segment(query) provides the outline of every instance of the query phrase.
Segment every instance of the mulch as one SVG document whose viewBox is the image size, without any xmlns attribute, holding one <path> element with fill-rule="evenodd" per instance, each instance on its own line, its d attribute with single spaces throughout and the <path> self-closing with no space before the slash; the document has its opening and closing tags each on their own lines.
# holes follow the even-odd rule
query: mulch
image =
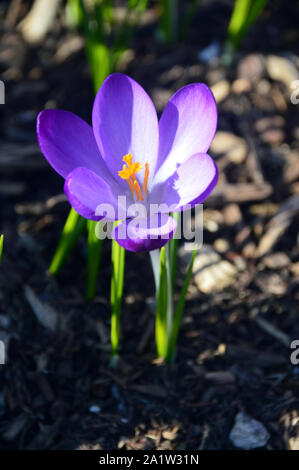
<svg viewBox="0 0 299 470">
<path fill-rule="evenodd" d="M 284 84 L 270 78 L 264 69 L 256 70 L 252 64 L 252 54 L 296 54 L 299 40 L 296 22 L 296 3 L 273 2 L 259 23 L 252 29 L 233 65 L 226 69 L 219 60 L 209 65 L 198 62 L 198 52 L 212 41 L 225 39 L 224 18 L 230 17 L 226 2 L 211 2 L 200 10 L 184 41 L 176 46 L 159 45 L 153 35 L 153 23 L 147 24 L 138 30 L 133 49 L 123 67 L 124 71 L 139 81 L 152 96 L 160 113 L 172 92 L 189 82 L 202 81 L 212 85 L 224 79 L 232 85 L 241 77 L 251 84 L 250 90 L 239 93 L 230 92 L 219 104 L 219 129 L 238 135 L 248 143 L 249 151 L 245 160 L 238 164 L 223 156 L 215 155 L 221 173 L 216 192 L 205 204 L 204 243 L 216 249 L 220 239 L 227 242 L 221 256 L 239 268 L 238 279 L 224 290 L 204 294 L 192 283 L 189 290 L 176 359 L 173 367 L 167 367 L 155 357 L 153 300 L 154 288 L 148 255 L 127 253 L 120 358 L 116 369 L 109 368 L 109 313 L 110 245 L 105 244 L 96 298 L 90 302 L 84 300 L 85 278 L 86 238 L 82 236 L 74 252 L 56 280 L 46 273 L 69 207 L 62 193 L 62 180 L 45 162 L 36 144 L 35 121 L 37 113 L 46 106 L 73 111 L 89 121 L 93 95 L 83 46 L 60 62 L 58 52 L 67 41 L 72 41 L 76 34 L 66 31 L 61 14 L 53 30 L 40 47 L 28 47 L 14 26 L 1 26 L 0 71 L 6 86 L 6 104 L 1 106 L 0 153 L 0 225 L 5 237 L 3 261 L 0 268 L 0 339 L 7 343 L 7 364 L 0 367 L 0 449 L 233 449 L 229 436 L 236 415 L 240 410 L 263 423 L 270 435 L 266 449 L 289 449 L 298 435 L 299 367 L 290 362 L 290 341 L 299 338 L 298 303 L 299 266 L 298 233 L 298 142 L 299 130 L 298 107 L 290 103 L 290 92 Z M 46 328 L 32 306 L 37 299 L 39 309 L 49 305 L 48 315 L 57 321 L 57 329 Z M 0 12 L 3 21 L 9 2 L 3 2 Z M 183 268 L 178 264 L 178 288 L 181 284 Z M 238 214 L 234 220 L 230 216 L 233 210 Z"/>
</svg>

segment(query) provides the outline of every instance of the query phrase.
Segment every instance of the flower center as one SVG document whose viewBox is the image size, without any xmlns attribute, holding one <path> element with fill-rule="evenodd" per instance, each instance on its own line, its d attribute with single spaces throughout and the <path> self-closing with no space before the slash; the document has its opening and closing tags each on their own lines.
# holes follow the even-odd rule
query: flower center
<svg viewBox="0 0 299 470">
<path fill-rule="evenodd" d="M 145 201 L 142 192 L 146 195 L 144 196 L 147 197 L 147 188 L 149 173 L 149 164 L 145 162 L 145 169 L 142 190 L 141 189 L 135 175 L 142 169 L 144 165 L 138 162 L 133 163 L 133 159 L 132 154 L 128 154 L 123 157 L 123 160 L 125 163 L 122 170 L 118 171 L 118 174 L 121 178 L 126 180 L 130 188 L 132 195 L 133 201 L 136 194 L 137 198 L 137 202 L 139 200 Z"/>
</svg>

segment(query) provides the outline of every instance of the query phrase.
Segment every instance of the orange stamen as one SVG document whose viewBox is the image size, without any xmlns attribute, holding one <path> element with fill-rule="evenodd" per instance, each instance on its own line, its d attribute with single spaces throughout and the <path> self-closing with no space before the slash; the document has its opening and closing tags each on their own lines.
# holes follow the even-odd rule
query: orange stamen
<svg viewBox="0 0 299 470">
<path fill-rule="evenodd" d="M 134 187 L 137 197 L 137 201 L 141 199 L 142 200 L 144 201 L 144 199 L 138 182 L 135 177 L 134 182 Z"/>
<path fill-rule="evenodd" d="M 130 188 L 132 194 L 132 198 L 134 199 L 135 191 L 135 189 L 132 181 L 130 177 L 129 179 L 128 177 L 127 182 Z"/>
<path fill-rule="evenodd" d="M 145 165 L 145 171 L 143 185 L 143 191 L 145 194 L 147 198 L 147 189 L 149 174 L 149 165 L 147 162 Z"/>
</svg>

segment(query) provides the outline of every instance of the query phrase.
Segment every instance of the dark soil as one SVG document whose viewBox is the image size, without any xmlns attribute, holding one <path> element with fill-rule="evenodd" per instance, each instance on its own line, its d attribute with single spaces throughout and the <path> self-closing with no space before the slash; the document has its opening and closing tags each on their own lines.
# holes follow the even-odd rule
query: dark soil
<svg viewBox="0 0 299 470">
<path fill-rule="evenodd" d="M 122 314 L 122 342 L 119 364 L 116 370 L 109 369 L 109 241 L 105 245 L 96 298 L 90 302 L 84 301 L 86 252 L 86 237 L 82 236 L 75 250 L 56 280 L 48 275 L 47 270 L 69 208 L 63 193 L 63 181 L 47 164 L 36 145 L 35 122 L 37 113 L 46 106 L 70 110 L 90 121 L 93 93 L 83 46 L 60 62 L 56 57 L 63 44 L 77 36 L 64 27 L 63 12 L 41 47 L 31 47 L 24 43 L 14 24 L 5 25 L 9 4 L 6 0 L 0 7 L 1 22 L 0 71 L 6 86 L 6 105 L 1 105 L 0 154 L 0 227 L 5 236 L 4 256 L 0 269 L 0 338 L 8 345 L 6 366 L 0 366 L 0 449 L 68 449 L 83 448 L 106 449 L 234 449 L 229 436 L 237 412 L 241 410 L 264 424 L 270 435 L 266 449 L 289 449 L 298 435 L 299 367 L 290 362 L 290 342 L 299 338 L 298 299 L 299 272 L 298 227 L 298 167 L 299 105 L 290 104 L 290 91 L 283 83 L 271 79 L 264 68 L 256 71 L 251 54 L 285 54 L 292 61 L 299 45 L 297 2 L 273 2 L 247 36 L 231 68 L 224 68 L 218 60 L 206 66 L 198 61 L 198 52 L 215 40 L 225 40 L 225 19 L 229 18 L 229 2 L 204 2 L 184 41 L 174 46 L 163 46 L 154 39 L 155 23 L 150 22 L 137 31 L 133 51 L 122 69 L 141 83 L 153 98 L 160 113 L 173 92 L 187 83 L 203 81 L 211 85 L 225 79 L 232 85 L 241 77 L 250 83 L 250 89 L 241 93 L 230 92 L 219 105 L 219 129 L 239 135 L 249 144 L 250 152 L 240 165 L 217 155 L 220 177 L 216 193 L 205 203 L 205 219 L 214 221 L 215 231 L 205 224 L 204 243 L 217 249 L 218 238 L 227 241 L 227 247 L 221 256 L 241 268 L 237 280 L 228 289 L 203 295 L 194 283 L 190 286 L 175 364 L 169 368 L 156 359 L 154 341 L 153 282 L 148 255 L 127 253 L 124 302 Z M 257 255 L 259 244 L 273 216 L 286 202 L 295 201 L 294 211 L 287 211 L 287 226 L 264 256 Z M 59 327 L 55 333 L 44 327 L 35 316 L 25 294 L 28 285 L 40 301 L 51 306 L 59 315 Z M 263 118 L 272 118 L 270 137 L 263 132 Z M 240 209 L 238 220 L 231 222 L 228 216 L 236 206 Z M 182 277 L 181 264 L 178 269 L 178 288 Z M 285 256 L 283 264 L 276 261 L 282 252 Z M 240 199 L 240 190 L 247 184 L 244 195 Z M 25 6 L 16 21 L 27 12 Z"/>
</svg>

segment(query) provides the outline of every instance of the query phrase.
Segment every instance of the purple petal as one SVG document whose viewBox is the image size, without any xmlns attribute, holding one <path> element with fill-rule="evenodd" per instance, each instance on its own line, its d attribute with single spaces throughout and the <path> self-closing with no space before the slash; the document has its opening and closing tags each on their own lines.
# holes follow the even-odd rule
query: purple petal
<svg viewBox="0 0 299 470">
<path fill-rule="evenodd" d="M 213 159 L 207 153 L 199 153 L 191 157 L 181 165 L 175 173 L 167 180 L 163 183 L 154 185 L 151 192 L 151 204 L 159 204 L 163 203 L 171 209 L 165 211 L 169 212 L 181 210 L 188 204 L 195 205 L 203 202 L 210 194 L 216 185 L 218 177 L 218 172 L 217 167 Z"/>
<path fill-rule="evenodd" d="M 133 252 L 148 251 L 154 250 L 159 248 L 166 244 L 173 236 L 176 228 L 176 221 L 167 214 L 160 214 L 156 217 L 152 217 L 147 219 L 128 219 L 118 224 L 113 231 L 112 235 L 119 244 L 126 249 Z"/>
<path fill-rule="evenodd" d="M 86 168 L 78 167 L 67 176 L 64 186 L 64 190 L 72 207 L 82 216 L 87 219 L 96 220 L 102 220 L 105 216 L 105 220 L 117 220 L 121 217 L 125 217 L 125 212 L 122 212 L 122 208 L 118 200 L 118 195 L 121 195 L 112 190 L 111 185 L 106 183 L 100 176 Z"/>
<path fill-rule="evenodd" d="M 123 162 L 122 157 L 130 152 L 133 156 L 133 160 L 143 164 L 148 162 L 150 169 L 150 181 L 154 174 L 157 160 L 158 148 L 158 124 L 157 115 L 153 104 L 150 98 L 140 85 L 132 79 L 125 75 L 116 73 L 111 75 L 106 79 L 98 92 L 94 103 L 93 112 L 93 129 L 95 137 L 104 160 L 115 178 L 119 180 L 118 171 L 122 169 Z M 142 178 L 143 172 L 139 172 L 136 176 Z M 122 185 L 126 183 L 122 179 Z"/>
<path fill-rule="evenodd" d="M 40 148 L 43 154 L 53 168 L 64 178 L 77 167 L 85 167 L 104 176 L 108 176 L 108 170 L 101 156 L 95 140 L 91 126 L 74 114 L 66 111 L 58 110 L 45 110 L 38 115 L 37 122 L 37 134 Z"/>
<path fill-rule="evenodd" d="M 160 169 L 155 179 L 161 182 L 165 181 L 176 169 L 179 163 L 181 164 L 193 155 L 199 153 L 205 153 L 208 149 L 214 137 L 217 125 L 217 112 L 216 103 L 212 93 L 208 86 L 204 84 L 191 84 L 182 88 L 171 98 L 162 115 L 159 124 L 159 137 L 160 135 L 158 165 Z"/>
</svg>

